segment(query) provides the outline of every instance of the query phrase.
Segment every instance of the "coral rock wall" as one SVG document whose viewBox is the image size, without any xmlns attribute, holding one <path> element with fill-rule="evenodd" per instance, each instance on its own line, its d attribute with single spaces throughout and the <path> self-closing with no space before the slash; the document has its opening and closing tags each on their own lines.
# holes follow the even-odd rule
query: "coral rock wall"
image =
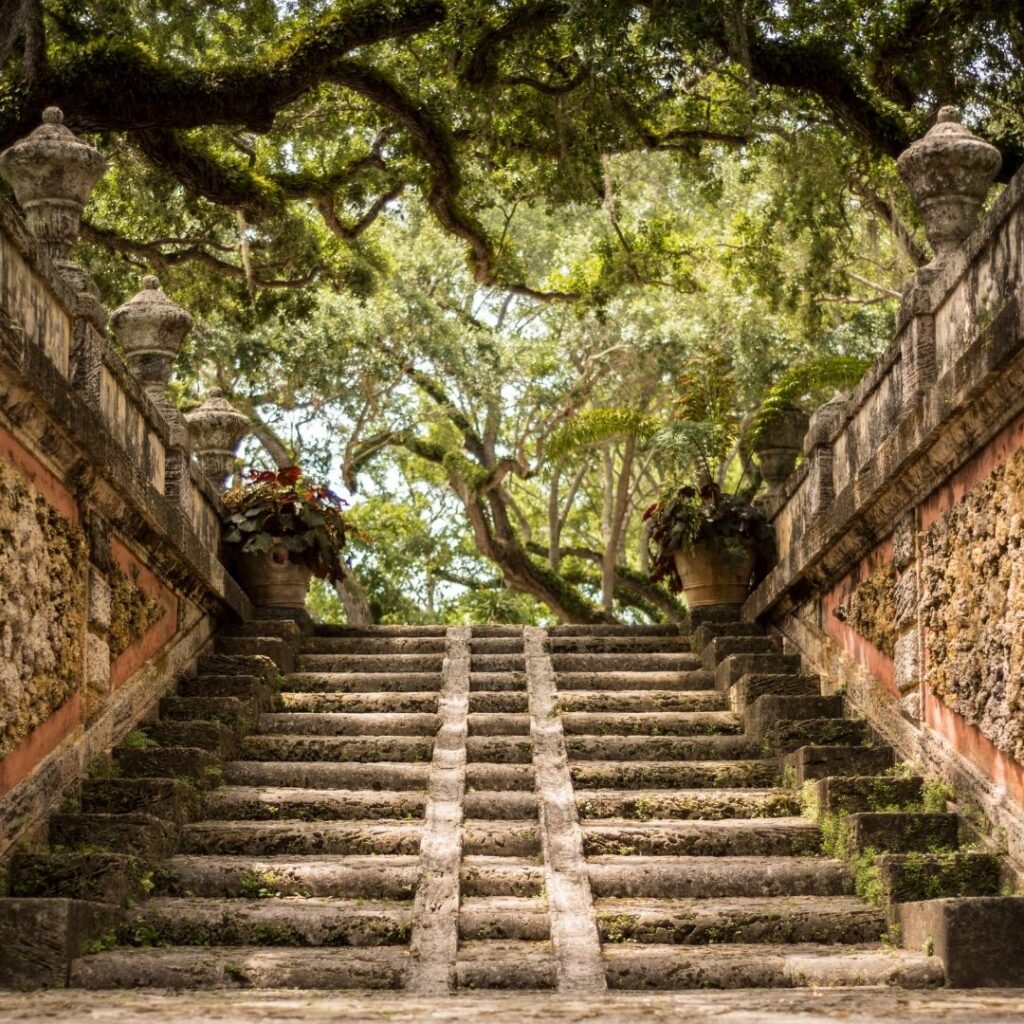
<svg viewBox="0 0 1024 1024">
<path fill-rule="evenodd" d="M 1024 764 L 1024 535 L 1024 450 L 1020 450 L 921 533 L 922 597 L 921 609 L 926 657 L 926 681 L 934 694 L 983 733 L 1000 750 Z"/>
</svg>

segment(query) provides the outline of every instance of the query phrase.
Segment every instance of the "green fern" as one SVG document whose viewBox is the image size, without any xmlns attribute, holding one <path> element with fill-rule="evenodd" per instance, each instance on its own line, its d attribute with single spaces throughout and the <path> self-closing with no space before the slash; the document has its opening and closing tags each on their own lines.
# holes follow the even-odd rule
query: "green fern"
<svg viewBox="0 0 1024 1024">
<path fill-rule="evenodd" d="M 634 437 L 642 442 L 649 438 L 655 432 L 657 424 L 654 419 L 637 411 L 623 408 L 597 408 L 584 411 L 570 418 L 553 436 L 548 444 L 546 453 L 549 460 L 556 462 L 583 449 L 600 445 L 623 437 Z"/>
<path fill-rule="evenodd" d="M 849 388 L 858 384 L 871 362 L 860 358 L 848 356 L 824 356 L 792 367 L 780 376 L 774 385 L 769 389 L 751 422 L 748 435 L 751 442 L 756 442 L 765 434 L 779 414 L 802 399 L 810 397 L 823 398 L 827 392 Z"/>
</svg>

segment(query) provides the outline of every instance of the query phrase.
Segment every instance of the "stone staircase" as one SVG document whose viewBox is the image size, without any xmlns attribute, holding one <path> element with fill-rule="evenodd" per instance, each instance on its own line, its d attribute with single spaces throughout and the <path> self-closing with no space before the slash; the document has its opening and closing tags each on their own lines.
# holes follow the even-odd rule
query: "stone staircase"
<svg viewBox="0 0 1024 1024">
<path fill-rule="evenodd" d="M 45 980 L 82 987 L 397 989 L 429 995 L 460 989 L 599 990 L 943 984 L 941 959 L 885 940 L 887 907 L 857 894 L 858 875 L 842 856 L 879 856 L 878 883 L 900 899 L 919 898 L 920 878 L 928 875 L 930 896 L 990 892 L 999 864 L 990 853 L 957 854 L 957 816 L 919 808 L 921 781 L 886 775 L 894 755 L 842 712 L 842 698 L 821 695 L 819 681 L 750 625 L 709 621 L 688 637 L 669 627 L 320 627 L 303 637 L 294 622 L 270 619 L 226 630 L 175 695 L 161 701 L 160 719 L 133 732 L 99 776 L 82 781 L 80 806 L 51 819 L 49 851 L 19 853 L 11 866 L 10 900 L 23 923 L 37 909 L 62 904 L 64 918 L 83 922 Z"/>
</svg>

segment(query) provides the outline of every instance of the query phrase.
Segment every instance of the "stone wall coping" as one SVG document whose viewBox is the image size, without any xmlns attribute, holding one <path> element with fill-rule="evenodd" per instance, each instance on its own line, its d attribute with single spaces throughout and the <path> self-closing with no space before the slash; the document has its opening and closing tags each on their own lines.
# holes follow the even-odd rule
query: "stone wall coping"
<svg viewBox="0 0 1024 1024">
<path fill-rule="evenodd" d="M 0 195 L 0 228 L 38 276 L 42 278 L 69 315 L 73 316 L 78 304 L 76 291 L 67 281 L 47 255 L 42 245 L 30 232 L 16 206 L 9 200 Z"/>
</svg>

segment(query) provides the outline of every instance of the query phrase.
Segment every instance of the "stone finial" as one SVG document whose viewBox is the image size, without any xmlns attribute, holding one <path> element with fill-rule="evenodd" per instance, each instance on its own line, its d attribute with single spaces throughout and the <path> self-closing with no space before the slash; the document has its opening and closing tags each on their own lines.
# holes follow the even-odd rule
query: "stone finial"
<svg viewBox="0 0 1024 1024">
<path fill-rule="evenodd" d="M 770 426 L 754 445 L 754 451 L 758 457 L 760 471 L 766 485 L 767 497 L 772 498 L 781 494 L 785 483 L 794 470 L 797 458 L 801 452 L 809 424 L 809 416 L 795 405 L 780 410 L 771 420 Z"/>
<path fill-rule="evenodd" d="M 80 140 L 64 125 L 62 112 L 57 107 L 48 107 L 43 113 L 41 126 L 0 154 L 0 173 L 10 184 L 20 207 L 24 211 L 30 232 L 42 243 L 52 260 L 64 261 L 79 234 L 81 213 L 92 189 L 106 170 L 106 160 L 98 150 Z"/>
<path fill-rule="evenodd" d="M 252 430 L 249 419 L 224 398 L 221 389 L 215 388 L 210 391 L 209 397 L 197 408 L 184 415 L 194 453 L 202 471 L 218 489 L 224 489 L 233 470 L 236 449 L 241 440 Z"/>
<path fill-rule="evenodd" d="M 163 292 L 156 277 L 148 274 L 143 280 L 142 290 L 111 313 L 110 327 L 121 346 L 130 369 L 145 386 L 158 385 L 162 390 L 170 380 L 173 370 L 173 363 L 193 323 L 192 316 Z"/>
<path fill-rule="evenodd" d="M 925 136 L 912 144 L 897 160 L 897 167 L 922 215 L 927 236 L 939 260 L 957 249 L 975 228 L 980 208 L 1001 164 L 1001 155 L 995 147 L 976 136 L 960 123 L 957 107 L 944 106 L 939 111 L 936 123 Z"/>
</svg>

